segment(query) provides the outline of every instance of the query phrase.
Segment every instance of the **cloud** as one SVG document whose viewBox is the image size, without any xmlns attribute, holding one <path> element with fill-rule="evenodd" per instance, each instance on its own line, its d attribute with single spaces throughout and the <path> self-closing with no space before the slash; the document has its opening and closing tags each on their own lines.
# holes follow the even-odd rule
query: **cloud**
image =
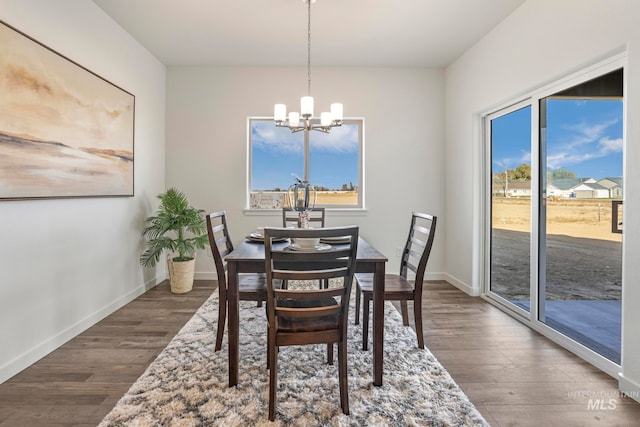
<svg viewBox="0 0 640 427">
<path fill-rule="evenodd" d="M 496 171 L 502 171 L 516 168 L 522 164 L 531 164 L 531 152 L 528 150 L 521 150 L 519 157 L 507 157 L 500 159 L 494 159 L 493 164 L 498 167 Z"/>
<path fill-rule="evenodd" d="M 294 134 L 288 130 L 283 128 L 277 128 L 273 122 L 254 122 L 252 128 L 252 141 L 253 147 L 267 151 L 283 153 L 301 153 L 303 150 L 303 139 L 302 135 L 298 133 Z"/>
<path fill-rule="evenodd" d="M 339 153 L 357 152 L 359 143 L 358 136 L 358 125 L 345 125 L 332 129 L 329 134 L 320 133 L 315 133 L 311 135 L 310 140 L 311 143 L 316 150 Z"/>
<path fill-rule="evenodd" d="M 253 122 L 252 131 L 252 143 L 255 148 L 261 149 L 267 151 L 283 153 L 301 153 L 304 148 L 303 144 L 304 138 L 303 132 L 291 133 L 287 128 L 277 128 L 273 122 L 267 121 Z M 358 136 L 358 129 L 357 125 L 344 125 L 340 127 L 333 128 L 329 134 L 313 131 L 310 135 L 310 143 L 314 150 L 336 153 L 357 152 L 359 143 Z"/>
<path fill-rule="evenodd" d="M 600 151 L 604 154 L 619 152 L 623 151 L 623 138 L 610 139 L 609 137 L 604 137 L 599 140 Z"/>
<path fill-rule="evenodd" d="M 53 91 L 48 82 L 40 80 L 37 76 L 29 72 L 25 67 L 9 64 L 6 68 L 4 77 L 8 80 L 8 83 L 14 86 L 22 87 L 26 89 L 37 93 L 41 96 L 46 95 L 52 95 Z"/>
<path fill-rule="evenodd" d="M 597 153 L 592 153 L 584 152 L 580 153 L 559 152 L 547 155 L 547 163 L 548 167 L 552 169 L 556 169 L 560 167 L 565 167 L 570 165 L 574 165 L 598 157 L 602 157 L 595 154 Z"/>
<path fill-rule="evenodd" d="M 576 124 L 563 126 L 570 133 L 571 139 L 570 146 L 577 146 L 591 143 L 599 139 L 605 132 L 609 128 L 620 121 L 616 118 L 608 120 L 598 123 L 587 123 L 583 121 Z"/>
<path fill-rule="evenodd" d="M 547 156 L 547 163 L 550 168 L 555 169 L 561 167 L 568 167 L 579 164 L 585 161 L 601 158 L 613 153 L 621 152 L 623 148 L 623 142 L 622 138 L 611 139 L 606 133 L 621 121 L 617 118 L 592 123 L 588 123 L 583 121 L 577 124 L 565 125 L 561 127 L 564 132 L 557 136 L 554 140 L 549 142 L 549 152 Z"/>
</svg>

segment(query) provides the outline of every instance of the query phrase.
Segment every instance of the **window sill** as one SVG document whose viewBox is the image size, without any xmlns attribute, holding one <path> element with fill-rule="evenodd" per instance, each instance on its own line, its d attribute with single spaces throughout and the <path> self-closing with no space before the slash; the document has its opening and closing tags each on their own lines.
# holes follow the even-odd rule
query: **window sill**
<svg viewBox="0 0 640 427">
<path fill-rule="evenodd" d="M 338 217 L 343 216 L 367 216 L 369 211 L 365 208 L 326 208 L 327 214 L 333 215 Z M 282 216 L 282 209 L 244 209 L 242 213 L 246 216 Z"/>
</svg>

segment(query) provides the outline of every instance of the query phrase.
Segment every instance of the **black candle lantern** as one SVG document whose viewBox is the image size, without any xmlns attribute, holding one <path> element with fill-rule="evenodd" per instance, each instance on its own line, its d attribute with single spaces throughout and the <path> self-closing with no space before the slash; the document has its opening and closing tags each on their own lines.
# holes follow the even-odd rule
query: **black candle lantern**
<svg viewBox="0 0 640 427">
<path fill-rule="evenodd" d="M 314 208 L 317 200 L 317 192 L 313 186 L 309 184 L 309 182 L 296 177 L 296 183 L 295 183 L 289 187 L 288 192 L 289 206 L 299 212 L 299 228 L 308 228 L 308 219 L 309 217 L 308 210 Z"/>
</svg>

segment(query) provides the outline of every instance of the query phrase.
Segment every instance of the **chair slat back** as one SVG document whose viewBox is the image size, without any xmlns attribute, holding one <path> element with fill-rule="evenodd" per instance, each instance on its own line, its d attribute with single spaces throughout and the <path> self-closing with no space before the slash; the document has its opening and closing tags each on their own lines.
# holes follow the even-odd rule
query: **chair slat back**
<svg viewBox="0 0 640 427">
<path fill-rule="evenodd" d="M 307 229 L 291 228 L 274 228 L 268 227 L 264 228 L 265 242 L 265 269 L 267 277 L 267 301 L 269 321 L 271 325 L 278 316 L 293 319 L 338 315 L 342 321 L 347 317 L 349 300 L 355 267 L 358 239 L 358 226 L 344 227 Z M 332 246 L 327 250 L 301 251 L 292 250 L 290 246 L 275 249 L 272 244 L 272 239 L 280 239 L 286 237 L 291 239 L 340 237 L 349 236 L 351 242 Z M 308 289 L 292 289 L 292 281 L 308 281 L 313 283 L 323 279 L 342 279 L 341 284 L 339 280 L 326 289 L 311 285 Z M 330 301 L 331 298 L 339 298 L 339 304 L 327 305 L 312 304 L 319 300 Z M 282 280 L 287 280 L 289 285 L 287 289 L 281 289 L 274 285 Z"/>
<path fill-rule="evenodd" d="M 310 227 L 325 227 L 325 208 L 321 207 L 315 207 L 309 210 L 309 217 Z M 284 227 L 295 226 L 300 227 L 298 211 L 290 208 L 282 208 L 282 226 Z"/>
<path fill-rule="evenodd" d="M 427 263 L 432 248 L 437 222 L 437 217 L 423 213 L 413 212 L 408 237 L 404 249 L 401 261 L 400 271 L 400 275 L 407 279 L 408 270 L 415 273 L 415 286 L 416 292 L 421 292 Z"/>
<path fill-rule="evenodd" d="M 219 211 L 206 215 L 206 221 L 209 241 L 216 268 L 218 280 L 218 286 L 226 288 L 226 263 L 223 258 L 233 251 L 233 244 L 230 237 L 226 219 L 226 211 Z"/>
</svg>

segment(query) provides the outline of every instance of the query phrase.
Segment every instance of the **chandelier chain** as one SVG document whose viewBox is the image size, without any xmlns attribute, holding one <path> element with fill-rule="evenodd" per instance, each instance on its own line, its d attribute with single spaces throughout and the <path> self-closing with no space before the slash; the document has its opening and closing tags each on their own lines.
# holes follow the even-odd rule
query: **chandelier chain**
<svg viewBox="0 0 640 427">
<path fill-rule="evenodd" d="M 308 73 L 308 95 L 311 96 L 311 15 L 311 0 L 307 1 L 308 5 L 308 53 L 308 59 L 307 63 Z"/>
</svg>

